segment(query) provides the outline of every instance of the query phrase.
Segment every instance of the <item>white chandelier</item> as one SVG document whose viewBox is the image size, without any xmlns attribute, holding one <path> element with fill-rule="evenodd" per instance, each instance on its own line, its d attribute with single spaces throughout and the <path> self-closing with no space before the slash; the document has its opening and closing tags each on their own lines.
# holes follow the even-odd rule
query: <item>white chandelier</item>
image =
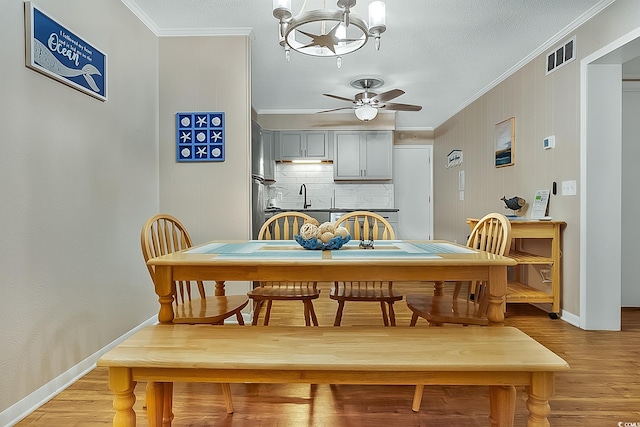
<svg viewBox="0 0 640 427">
<path fill-rule="evenodd" d="M 279 20 L 279 40 L 285 51 L 285 57 L 289 62 L 291 49 L 304 54 L 321 57 L 337 57 L 337 67 L 340 68 L 342 56 L 353 52 L 365 45 L 369 37 L 374 37 L 376 50 L 380 49 L 380 36 L 386 30 L 385 19 L 385 4 L 381 1 L 374 1 L 369 4 L 369 24 L 350 11 L 356 4 L 356 0 L 337 0 L 337 5 L 341 10 L 320 9 L 304 11 L 306 0 L 300 13 L 294 17 L 291 13 L 291 0 L 273 0 L 273 16 Z"/>
</svg>

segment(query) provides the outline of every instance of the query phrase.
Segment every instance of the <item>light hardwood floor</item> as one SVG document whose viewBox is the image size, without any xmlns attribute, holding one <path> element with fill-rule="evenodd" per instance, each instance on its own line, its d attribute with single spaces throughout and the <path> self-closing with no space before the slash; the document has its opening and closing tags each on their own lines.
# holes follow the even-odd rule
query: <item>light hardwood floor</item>
<svg viewBox="0 0 640 427">
<path fill-rule="evenodd" d="M 280 426 L 357 427 L 418 426 L 441 427 L 459 426 L 470 427 L 488 426 L 488 390 L 484 387 L 426 387 L 420 413 L 410 411 L 414 386 L 286 385 L 282 384 L 231 384 L 235 413 L 227 415 L 220 387 L 216 384 L 176 383 L 174 394 L 174 426 Z M 505 323 L 519 328 L 565 359 L 571 366 L 571 371 L 556 374 L 556 392 L 550 403 L 551 407 L 550 424 L 559 427 L 616 427 L 631 422 L 640 427 L 640 309 L 626 309 L 622 311 L 623 332 L 583 331 L 561 320 L 551 320 L 544 311 L 528 305 L 514 304 L 509 306 Z M 111 393 L 108 389 L 106 369 L 98 367 L 20 422 L 17 427 L 42 426 L 52 427 L 61 426 L 89 427 L 111 425 L 113 414 Z M 342 327 L 359 324 L 382 325 L 378 304 L 352 303 L 346 306 Z M 271 324 L 304 325 L 302 303 L 282 303 L 273 307 Z M 323 284 L 321 298 L 315 303 L 320 325 L 332 326 L 337 304 L 328 298 L 328 286 Z M 516 426 L 526 426 L 525 394 L 523 389 L 517 389 Z M 144 383 L 136 386 L 138 426 L 148 426 L 142 406 L 144 398 Z M 396 304 L 397 324 L 405 328 L 409 323 L 410 313 L 403 301 Z M 402 293 L 431 292 L 427 284 L 394 284 Z M 420 320 L 417 327 L 426 327 L 426 323 Z"/>
</svg>

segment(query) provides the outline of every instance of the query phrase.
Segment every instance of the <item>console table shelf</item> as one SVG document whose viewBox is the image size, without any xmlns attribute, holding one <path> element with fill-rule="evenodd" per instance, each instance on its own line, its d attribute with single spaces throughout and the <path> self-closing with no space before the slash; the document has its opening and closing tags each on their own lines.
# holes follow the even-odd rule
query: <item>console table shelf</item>
<svg viewBox="0 0 640 427">
<path fill-rule="evenodd" d="M 562 227 L 567 224 L 563 221 L 548 221 L 516 219 L 510 221 L 512 229 L 512 248 L 508 256 L 517 261 L 518 265 L 515 267 L 514 278 L 509 279 L 506 299 L 506 303 L 528 303 L 532 304 L 551 303 L 551 309 L 549 316 L 553 318 L 558 318 L 560 310 L 561 282 L 561 235 Z M 550 282 L 550 292 L 541 290 L 526 283 L 526 275 L 524 269 L 531 265 L 548 265 Z M 550 256 L 533 253 L 523 249 L 529 239 L 548 239 L 542 244 L 550 252 Z M 467 223 L 471 230 L 477 224 L 478 219 L 468 218 Z"/>
</svg>

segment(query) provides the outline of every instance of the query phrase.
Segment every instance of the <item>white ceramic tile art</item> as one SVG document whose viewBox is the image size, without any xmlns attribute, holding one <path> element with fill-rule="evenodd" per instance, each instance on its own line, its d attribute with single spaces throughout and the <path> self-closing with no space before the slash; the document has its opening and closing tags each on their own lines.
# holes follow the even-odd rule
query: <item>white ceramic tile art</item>
<svg viewBox="0 0 640 427">
<path fill-rule="evenodd" d="M 393 184 L 369 183 L 341 183 L 333 181 L 333 164 L 306 164 L 276 163 L 276 169 L 277 183 L 266 187 L 265 198 L 278 198 L 279 207 L 283 209 L 301 209 L 303 205 L 303 196 L 299 194 L 301 185 L 305 183 L 307 194 L 307 201 L 311 201 L 311 209 L 339 208 L 354 209 L 394 209 L 394 189 Z"/>
</svg>

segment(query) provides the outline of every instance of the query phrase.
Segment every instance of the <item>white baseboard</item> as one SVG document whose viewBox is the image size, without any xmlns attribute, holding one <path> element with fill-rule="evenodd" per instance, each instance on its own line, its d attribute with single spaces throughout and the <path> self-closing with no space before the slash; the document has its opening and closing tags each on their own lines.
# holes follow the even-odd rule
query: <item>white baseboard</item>
<svg viewBox="0 0 640 427">
<path fill-rule="evenodd" d="M 561 315 L 561 319 L 565 321 L 570 324 L 579 328 L 580 326 L 580 317 L 566 311 L 562 310 Z"/>
<path fill-rule="evenodd" d="M 125 334 L 60 375 L 0 413 L 0 426 L 5 426 L 9 427 L 13 426 L 75 382 L 87 373 L 95 368 L 97 360 L 105 353 L 123 341 L 137 331 L 143 327 L 157 323 L 157 316 L 154 316 Z"/>
</svg>

